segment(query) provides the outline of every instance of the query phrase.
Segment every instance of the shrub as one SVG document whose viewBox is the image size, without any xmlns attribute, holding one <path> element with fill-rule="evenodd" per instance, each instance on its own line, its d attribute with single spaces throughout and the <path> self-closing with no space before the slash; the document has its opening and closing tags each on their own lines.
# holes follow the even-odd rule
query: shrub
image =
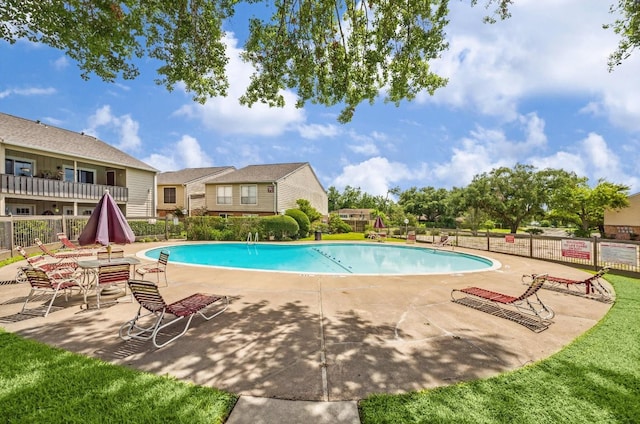
<svg viewBox="0 0 640 424">
<path fill-rule="evenodd" d="M 332 213 L 329 217 L 329 221 L 328 223 L 330 233 L 347 233 L 352 231 L 352 227 L 341 219 L 338 214 Z"/>
<path fill-rule="evenodd" d="M 310 221 L 308 217 L 304 212 L 299 209 L 289 209 L 285 211 L 285 215 L 292 217 L 298 223 L 299 229 L 297 236 L 299 238 L 304 238 L 309 235 L 310 225 Z"/>
<path fill-rule="evenodd" d="M 299 231 L 299 226 L 295 219 L 286 215 L 275 215 L 273 216 L 263 217 L 261 221 L 264 234 L 273 235 L 276 240 L 282 240 L 285 238 L 296 236 Z"/>
</svg>

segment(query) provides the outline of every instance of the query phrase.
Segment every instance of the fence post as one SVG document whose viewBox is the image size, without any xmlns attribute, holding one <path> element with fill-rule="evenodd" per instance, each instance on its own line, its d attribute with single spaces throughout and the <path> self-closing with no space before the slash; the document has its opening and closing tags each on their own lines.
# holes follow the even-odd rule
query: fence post
<svg viewBox="0 0 640 424">
<path fill-rule="evenodd" d="M 593 262 L 594 268 L 597 272 L 598 268 L 598 237 L 595 237 L 594 235 L 593 240 L 594 240 L 593 247 Z"/>
<path fill-rule="evenodd" d="M 487 251 L 490 252 L 490 234 L 489 230 L 486 231 L 487 243 Z"/>
<path fill-rule="evenodd" d="M 533 258 L 533 235 L 532 233 L 528 234 L 530 235 L 529 254 L 530 258 Z"/>
<path fill-rule="evenodd" d="M 9 229 L 10 245 L 10 257 L 14 257 L 15 247 L 15 238 L 14 236 L 15 232 L 13 216 L 12 214 L 9 215 L 10 221 Z"/>
</svg>

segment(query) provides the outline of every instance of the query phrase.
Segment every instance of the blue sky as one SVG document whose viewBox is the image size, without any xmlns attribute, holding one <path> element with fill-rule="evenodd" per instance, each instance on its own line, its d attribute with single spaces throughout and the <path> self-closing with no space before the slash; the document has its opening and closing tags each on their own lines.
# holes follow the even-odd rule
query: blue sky
<svg viewBox="0 0 640 424">
<path fill-rule="evenodd" d="M 610 0 L 516 0 L 511 19 L 491 25 L 483 24 L 484 7 L 471 8 L 468 1 L 451 2 L 451 23 L 447 30 L 450 47 L 432 67 L 450 81 L 447 87 L 397 106 L 379 101 L 375 105 L 361 104 L 352 122 L 343 126 L 336 119 L 340 109 L 310 105 L 301 110 L 294 107 L 295 93 L 285 93 L 289 104 L 282 110 L 259 105 L 247 109 L 236 102 L 246 86 L 252 69 L 238 59 L 247 22 L 237 15 L 227 29 L 230 88 L 228 98 L 214 98 L 202 105 L 193 102 L 190 95 L 179 87 L 170 93 L 154 83 L 156 63 L 139 62 L 142 73 L 138 79 L 107 84 L 94 76 L 88 81 L 81 80 L 78 66 L 62 52 L 28 42 L 0 43 L 0 111 L 76 131 L 89 133 L 164 172 L 190 167 L 233 166 L 240 168 L 250 164 L 309 162 L 325 188 L 359 187 L 366 193 L 384 196 L 389 188 L 466 186 L 475 175 L 499 167 L 525 163 L 540 168 L 562 168 L 587 177 L 593 186 L 599 178 L 631 186 L 630 193 L 640 192 L 640 51 L 611 73 L 607 69 L 607 58 L 617 45 L 616 35 L 601 27 L 615 18 L 609 14 Z"/>
</svg>

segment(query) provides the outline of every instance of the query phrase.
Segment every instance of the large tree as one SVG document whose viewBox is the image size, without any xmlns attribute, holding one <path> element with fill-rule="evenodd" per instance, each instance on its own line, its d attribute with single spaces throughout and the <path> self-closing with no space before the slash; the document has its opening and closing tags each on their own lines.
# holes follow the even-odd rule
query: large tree
<svg viewBox="0 0 640 424">
<path fill-rule="evenodd" d="M 541 216 L 547 203 L 549 194 L 547 172 L 539 172 L 531 165 L 516 164 L 513 168 L 501 167 L 474 177 L 467 189 L 469 195 L 473 194 L 480 208 L 486 212 L 490 217 L 510 229 L 511 233 L 516 233 L 520 225 L 537 216 Z"/>
<path fill-rule="evenodd" d="M 439 222 L 443 223 L 447 215 L 447 204 L 446 200 L 449 194 L 447 190 L 443 188 L 437 189 L 433 187 L 424 187 L 419 189 L 415 187 L 412 187 L 400 193 L 398 204 L 401 205 L 405 212 L 413 215 L 419 218 L 423 218 L 429 222 Z"/>
<path fill-rule="evenodd" d="M 590 237 L 592 229 L 598 229 L 604 236 L 604 213 L 606 209 L 620 209 L 628 206 L 629 186 L 609 182 L 601 178 L 595 187 L 589 187 L 587 178 L 574 176 L 565 180 L 563 184 L 555 189 L 549 203 L 551 209 L 550 216 L 555 217 L 574 224 L 578 226 L 577 236 Z"/>
<path fill-rule="evenodd" d="M 447 48 L 444 31 L 448 21 L 448 0 L 277 0 L 273 3 L 264 0 L 75 0 L 1 0 L 0 5 L 0 38 L 11 43 L 24 39 L 46 44 L 63 51 L 77 62 L 85 79 L 94 74 L 106 81 L 136 78 L 140 72 L 134 61 L 145 56 L 157 61 L 158 82 L 171 90 L 180 82 L 201 103 L 211 96 L 226 96 L 228 85 L 225 68 L 228 61 L 224 41 L 224 26 L 241 6 L 255 8 L 254 16 L 267 16 L 266 20 L 252 17 L 249 22 L 249 35 L 244 48 L 244 58 L 256 68 L 249 86 L 241 101 L 249 106 L 259 101 L 276 107 L 284 104 L 283 89 L 293 89 L 297 94 L 297 107 L 309 102 L 327 105 L 344 105 L 338 120 L 345 122 L 351 119 L 357 105 L 365 101 L 373 103 L 383 91 L 386 95 L 385 100 L 398 104 L 403 100 L 411 100 L 422 90 L 431 93 L 446 84 L 446 80 L 431 71 L 430 63 Z M 619 0 L 611 9 L 620 18 L 610 25 L 623 41 L 610 62 L 619 64 L 640 42 L 639 1 Z M 512 0 L 483 0 L 484 5 L 492 9 L 487 21 L 508 17 Z M 469 0 L 474 6 L 479 0 Z"/>
</svg>

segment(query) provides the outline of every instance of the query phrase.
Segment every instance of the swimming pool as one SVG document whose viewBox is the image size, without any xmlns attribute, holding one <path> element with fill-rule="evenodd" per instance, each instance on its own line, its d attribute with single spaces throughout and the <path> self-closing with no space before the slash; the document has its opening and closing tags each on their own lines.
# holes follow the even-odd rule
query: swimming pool
<svg viewBox="0 0 640 424">
<path fill-rule="evenodd" d="M 161 250 L 168 251 L 170 255 L 170 262 L 189 265 L 208 266 L 266 271 L 290 272 L 310 274 L 373 275 L 405 275 L 472 272 L 496 269 L 501 264 L 490 259 L 458 252 L 389 244 L 349 243 L 276 244 L 256 244 L 223 242 L 221 243 L 200 243 L 173 245 L 147 250 L 139 254 L 150 259 L 157 259 Z"/>
</svg>

